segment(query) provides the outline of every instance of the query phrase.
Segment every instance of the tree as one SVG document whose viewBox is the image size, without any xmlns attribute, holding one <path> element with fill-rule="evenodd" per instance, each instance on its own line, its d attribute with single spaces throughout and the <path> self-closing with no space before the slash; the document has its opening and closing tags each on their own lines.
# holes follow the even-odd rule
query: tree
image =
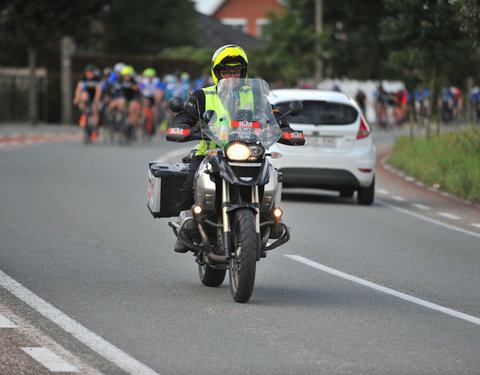
<svg viewBox="0 0 480 375">
<path fill-rule="evenodd" d="M 134 0 L 113 0 L 104 15 L 103 20 L 105 30 L 104 35 L 105 49 L 110 52 L 134 54 L 157 54 L 166 48 L 190 45 L 195 45 L 196 39 L 196 15 L 193 2 L 189 0 L 177 0 L 173 3 L 169 0 Z"/>
<path fill-rule="evenodd" d="M 262 54 L 261 72 L 269 79 L 274 79 L 273 75 L 280 76 L 286 83 L 295 84 L 299 78 L 308 78 L 313 76 L 315 67 L 316 55 L 315 43 L 320 40 L 325 75 L 332 77 L 344 77 L 362 79 L 375 79 L 391 76 L 392 72 L 387 61 L 388 55 L 379 39 L 380 29 L 380 21 L 385 15 L 383 0 L 362 0 L 323 1 L 323 32 L 318 38 L 315 34 L 314 2 L 310 0 L 286 0 L 284 14 L 270 16 L 271 22 L 265 30 L 265 50 Z"/>
<path fill-rule="evenodd" d="M 381 22 L 381 40 L 387 43 L 390 51 L 389 60 L 400 76 L 411 77 L 420 84 L 429 87 L 432 99 L 430 108 L 432 117 L 436 122 L 438 116 L 438 108 L 436 100 L 439 95 L 441 85 L 448 85 L 455 84 L 459 87 L 467 76 L 472 73 L 476 66 L 471 59 L 475 56 L 474 43 L 461 29 L 458 16 L 461 2 L 444 0 L 404 0 L 400 1 L 386 0 L 386 8 L 390 15 Z"/>
<path fill-rule="evenodd" d="M 0 45 L 14 44 L 22 46 L 28 50 L 28 64 L 30 72 L 29 97 L 29 124 L 36 124 L 37 118 L 35 80 L 35 72 L 37 51 L 53 41 L 58 41 L 62 36 L 79 34 L 88 27 L 90 21 L 102 8 L 107 0 L 71 0 L 67 3 L 61 0 L 11 0 L 7 2 L 3 2 L 0 11 Z"/>
<path fill-rule="evenodd" d="M 480 2 L 477 0 L 458 0 L 459 4 L 459 10 L 458 19 L 461 25 L 461 29 L 469 35 L 477 45 L 477 47 L 480 42 Z"/>
<path fill-rule="evenodd" d="M 360 79 L 384 79 L 393 77 L 393 72 L 388 63 L 388 52 L 383 44 L 379 39 L 380 31 L 380 22 L 386 16 L 386 12 L 383 0 L 343 0 L 341 1 L 325 1 L 325 30 L 327 37 L 323 48 L 329 53 L 325 57 L 327 73 L 333 77 L 342 77 Z"/>
</svg>

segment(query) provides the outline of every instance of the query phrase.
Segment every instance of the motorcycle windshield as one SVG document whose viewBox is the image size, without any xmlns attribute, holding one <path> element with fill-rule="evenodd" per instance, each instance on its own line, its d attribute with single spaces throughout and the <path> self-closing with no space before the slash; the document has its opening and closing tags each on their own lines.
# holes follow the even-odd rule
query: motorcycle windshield
<svg viewBox="0 0 480 375">
<path fill-rule="evenodd" d="M 220 80 L 217 86 L 217 92 L 206 92 L 206 96 L 213 95 L 207 100 L 213 100 L 215 111 L 205 131 L 209 138 L 223 149 L 231 141 L 241 141 L 247 143 L 260 143 L 266 150 L 281 137 L 282 132 L 272 111 L 272 106 L 268 100 L 269 86 L 265 81 L 260 79 L 229 78 Z"/>
</svg>

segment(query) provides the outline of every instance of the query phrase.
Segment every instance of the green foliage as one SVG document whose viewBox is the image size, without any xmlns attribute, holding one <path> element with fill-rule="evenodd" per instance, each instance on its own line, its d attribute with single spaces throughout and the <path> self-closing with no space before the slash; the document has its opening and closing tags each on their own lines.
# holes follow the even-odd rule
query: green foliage
<svg viewBox="0 0 480 375">
<path fill-rule="evenodd" d="M 384 15 L 383 0 L 362 0 L 323 1 L 323 32 L 318 37 L 315 33 L 315 9 L 313 0 L 287 0 L 285 4 L 285 12 L 277 16 L 270 15 L 271 23 L 265 29 L 265 35 L 264 39 L 266 47 L 260 55 L 262 63 L 259 67 L 260 74 L 270 80 L 282 78 L 287 84 L 294 84 L 301 78 L 308 78 L 314 75 L 316 58 L 316 43 L 320 41 L 325 72 L 328 76 L 364 79 L 375 79 L 391 77 L 392 72 L 387 61 L 387 54 L 379 40 L 379 27 L 380 21 Z"/>
<path fill-rule="evenodd" d="M 35 48 L 43 47 L 50 42 L 59 38 L 65 35 L 75 36 L 85 30 L 88 25 L 90 20 L 98 13 L 107 2 L 107 0 L 70 0 L 67 2 L 60 0 L 37 0 L 33 1 L 25 0 L 10 0 L 2 3 L 0 10 L 0 45 L 6 46 L 10 43 L 16 45 L 27 46 Z"/>
<path fill-rule="evenodd" d="M 401 137 L 396 142 L 389 163 L 404 170 L 409 174 L 431 185 L 439 183 L 440 189 L 474 202 L 480 203 L 480 127 L 473 127 L 466 131 L 445 134 L 427 139 L 423 138 L 415 138 L 412 143 L 408 137 Z"/>
<path fill-rule="evenodd" d="M 285 4 L 287 11 L 277 17 L 270 13 L 270 24 L 265 27 L 265 48 L 257 53 L 255 57 L 255 65 L 258 72 L 261 76 L 268 80 L 272 80 L 281 79 L 290 84 L 295 84 L 300 78 L 312 76 L 315 61 L 314 56 L 316 38 L 314 33 L 313 2 L 308 0 L 288 0 Z"/>
<path fill-rule="evenodd" d="M 382 0 L 343 0 L 338 2 L 324 1 L 324 30 L 328 38 L 324 41 L 323 48 L 327 53 L 324 59 L 327 74 L 333 77 L 346 77 L 358 79 L 384 79 L 392 77 L 392 71 L 389 66 L 387 51 L 379 40 L 380 30 L 380 21 L 387 15 Z"/>
<path fill-rule="evenodd" d="M 456 84 L 465 80 L 466 75 L 475 74 L 475 66 L 473 58 L 475 54 L 474 44 L 467 34 L 462 32 L 458 18 L 460 2 L 456 1 L 434 0 L 421 1 L 417 0 L 385 0 L 386 11 L 390 14 L 381 21 L 381 41 L 385 42 L 390 52 L 389 59 L 399 76 L 412 76 L 416 78 L 418 84 L 429 85 L 433 80 L 445 84 Z"/>
<path fill-rule="evenodd" d="M 186 47 L 170 48 L 164 49 L 160 55 L 161 56 L 172 58 L 187 58 L 195 61 L 200 68 L 201 66 L 201 74 L 210 75 L 210 65 L 213 52 L 210 48 L 196 48 L 192 46 L 184 46 Z"/>
<path fill-rule="evenodd" d="M 108 52 L 117 53 L 140 54 L 159 54 L 164 48 L 190 45 L 195 45 L 197 28 L 196 27 L 196 14 L 193 2 L 189 0 L 177 0 L 173 3 L 169 0 L 134 0 L 112 0 L 111 5 L 105 13 L 103 20 L 105 28 L 103 39 Z"/>
<path fill-rule="evenodd" d="M 469 37 L 473 38 L 473 41 L 478 47 L 480 38 L 480 2 L 477 0 L 458 0 L 459 6 L 459 10 L 458 19 L 461 25 L 461 30 L 469 35 Z"/>
</svg>

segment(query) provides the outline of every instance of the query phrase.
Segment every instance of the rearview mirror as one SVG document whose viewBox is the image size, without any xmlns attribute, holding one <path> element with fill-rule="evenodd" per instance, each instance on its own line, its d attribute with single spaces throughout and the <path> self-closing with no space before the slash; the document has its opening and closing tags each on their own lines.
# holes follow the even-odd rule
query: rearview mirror
<svg viewBox="0 0 480 375">
<path fill-rule="evenodd" d="M 299 101 L 292 101 L 294 102 L 290 102 L 289 107 L 291 116 L 298 116 L 303 110 L 303 104 Z"/>
<path fill-rule="evenodd" d="M 202 116 L 204 121 L 208 124 L 211 120 L 215 114 L 215 111 L 213 110 L 208 110 L 204 112 L 203 116 Z"/>
<path fill-rule="evenodd" d="M 177 113 L 183 110 L 184 106 L 184 102 L 182 98 L 178 97 L 174 97 L 169 100 L 169 107 L 173 112 Z"/>
</svg>

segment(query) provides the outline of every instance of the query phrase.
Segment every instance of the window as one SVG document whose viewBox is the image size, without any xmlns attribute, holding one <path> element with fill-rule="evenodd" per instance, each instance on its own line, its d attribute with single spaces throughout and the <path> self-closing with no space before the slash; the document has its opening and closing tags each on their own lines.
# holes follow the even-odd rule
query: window
<svg viewBox="0 0 480 375">
<path fill-rule="evenodd" d="M 303 110 L 301 114 L 295 117 L 287 116 L 288 121 L 292 123 L 323 125 L 343 125 L 352 124 L 357 119 L 358 111 L 353 107 L 348 105 L 337 103 L 322 101 L 303 101 Z M 282 113 L 286 113 L 289 109 L 289 102 L 276 104 L 275 107 Z"/>
<path fill-rule="evenodd" d="M 262 37 L 264 33 L 263 32 L 265 26 L 269 24 L 269 20 L 267 19 L 257 19 L 256 22 L 256 34 L 258 38 Z"/>
<path fill-rule="evenodd" d="M 221 21 L 224 24 L 244 33 L 248 33 L 248 23 L 247 19 L 243 18 L 222 18 Z"/>
</svg>

